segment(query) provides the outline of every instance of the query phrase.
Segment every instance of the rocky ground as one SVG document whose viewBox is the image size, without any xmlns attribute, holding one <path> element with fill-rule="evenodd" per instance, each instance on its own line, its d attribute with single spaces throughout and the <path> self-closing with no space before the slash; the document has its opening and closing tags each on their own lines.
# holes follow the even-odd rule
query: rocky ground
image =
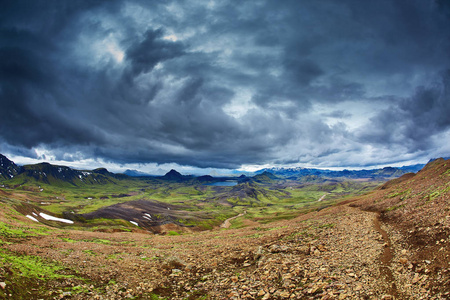
<svg viewBox="0 0 450 300">
<path fill-rule="evenodd" d="M 430 299 L 425 284 L 427 279 L 426 274 L 417 276 L 401 258 L 408 258 L 409 252 L 395 243 L 395 236 L 379 219 L 378 214 L 347 205 L 341 205 L 335 207 L 301 216 L 296 219 L 262 226 L 231 230 L 212 231 L 175 236 L 163 236 L 135 233 L 61 232 L 55 235 L 36 238 L 6 246 L 9 250 L 24 254 L 41 256 L 61 263 L 78 276 L 49 284 L 46 298 L 51 299 L 122 299 L 126 298 L 149 299 L 391 299 L 395 297 L 401 299 Z M 401 255 L 393 255 L 395 259 L 382 261 L 385 249 Z M 14 300 L 15 286 L 7 286 L 6 290 Z M 30 300 L 38 296 L 30 289 Z M 72 285 L 81 288 L 69 290 Z"/>
</svg>

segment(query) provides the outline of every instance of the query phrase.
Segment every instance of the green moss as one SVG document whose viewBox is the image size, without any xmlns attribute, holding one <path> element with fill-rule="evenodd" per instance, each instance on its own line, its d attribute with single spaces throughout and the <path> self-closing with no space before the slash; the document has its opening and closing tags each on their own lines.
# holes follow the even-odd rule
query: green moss
<svg viewBox="0 0 450 300">
<path fill-rule="evenodd" d="M 151 293 L 153 294 L 150 294 L 150 299 L 153 300 L 167 300 L 170 298 L 163 297 L 159 295 L 155 294 Z"/>
<path fill-rule="evenodd" d="M 334 228 L 335 226 L 335 224 L 334 223 L 331 223 L 327 224 L 323 224 L 318 226 L 318 228 Z"/>
<path fill-rule="evenodd" d="M 13 270 L 14 275 L 17 276 L 29 278 L 52 279 L 70 278 L 75 276 L 71 275 L 61 274 L 61 272 L 66 269 L 62 266 L 55 263 L 50 263 L 44 260 L 39 257 L 34 256 L 20 255 L 0 249 L 0 256 L 2 259 L 0 263 L 1 267 L 7 267 Z"/>
<path fill-rule="evenodd" d="M 396 210 L 405 206 L 404 204 L 400 205 L 395 205 L 386 209 L 386 211 L 392 211 Z"/>
<path fill-rule="evenodd" d="M 10 239 L 25 238 L 38 236 L 43 235 L 48 235 L 50 230 L 52 229 L 42 227 L 38 227 L 16 226 L 12 226 L 8 224 L 1 222 L 0 223 L 0 236 L 3 237 Z"/>
</svg>

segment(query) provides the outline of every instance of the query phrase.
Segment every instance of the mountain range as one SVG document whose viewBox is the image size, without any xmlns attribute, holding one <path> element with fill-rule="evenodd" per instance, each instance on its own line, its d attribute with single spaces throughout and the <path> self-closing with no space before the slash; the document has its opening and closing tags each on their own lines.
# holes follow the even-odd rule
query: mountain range
<svg viewBox="0 0 450 300">
<path fill-rule="evenodd" d="M 150 177 L 179 182 L 190 180 L 197 180 L 201 182 L 207 182 L 228 179 L 223 177 L 183 175 L 175 170 L 171 170 L 163 176 L 152 176 L 148 174 L 134 170 L 127 170 L 122 174 L 118 174 L 110 172 L 106 169 L 102 168 L 91 170 L 76 170 L 66 166 L 60 166 L 47 163 L 41 163 L 30 165 L 19 166 L 0 153 L 0 180 L 15 182 L 17 183 L 33 181 L 42 182 L 50 184 L 69 184 L 75 186 L 89 184 L 100 184 L 122 179 L 134 177 Z M 361 170 L 348 170 L 336 171 L 325 169 L 303 168 L 266 168 L 255 172 L 253 177 L 249 177 L 242 175 L 239 177 L 235 177 L 239 182 L 254 181 L 262 183 L 280 179 L 284 179 L 308 181 L 322 179 L 354 179 L 381 180 L 387 180 L 399 177 L 407 173 L 417 173 L 424 165 L 418 163 L 417 165 L 405 166 L 399 168 L 387 167 L 379 169 Z"/>
<path fill-rule="evenodd" d="M 258 174 L 270 173 L 283 178 L 296 180 L 306 176 L 315 176 L 331 178 L 341 178 L 356 179 L 360 178 L 377 179 L 390 179 L 402 176 L 403 174 L 410 173 L 416 173 L 424 167 L 424 164 L 417 164 L 415 165 L 405 166 L 397 168 L 395 167 L 386 167 L 377 169 L 361 170 L 347 170 L 337 171 L 326 169 L 304 168 L 299 167 L 295 168 L 268 168 L 262 169 L 256 172 Z"/>
</svg>

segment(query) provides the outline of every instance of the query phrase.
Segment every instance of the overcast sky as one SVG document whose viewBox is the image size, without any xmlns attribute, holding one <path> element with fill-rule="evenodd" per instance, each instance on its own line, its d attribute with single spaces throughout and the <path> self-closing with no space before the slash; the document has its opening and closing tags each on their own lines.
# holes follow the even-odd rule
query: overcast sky
<svg viewBox="0 0 450 300">
<path fill-rule="evenodd" d="M 49 0 L 37 1 L 0 1 L 0 152 L 21 163 L 46 161 L 81 167 L 105 166 L 114 170 L 129 168 L 162 172 L 174 166 L 189 172 L 205 168 L 206 173 L 216 169 L 249 169 L 270 166 L 344 167 L 351 168 L 424 162 L 430 158 L 450 155 L 450 2 L 443 0 L 388 0 L 366 1 L 355 0 L 211 1 L 81 1 Z"/>
</svg>

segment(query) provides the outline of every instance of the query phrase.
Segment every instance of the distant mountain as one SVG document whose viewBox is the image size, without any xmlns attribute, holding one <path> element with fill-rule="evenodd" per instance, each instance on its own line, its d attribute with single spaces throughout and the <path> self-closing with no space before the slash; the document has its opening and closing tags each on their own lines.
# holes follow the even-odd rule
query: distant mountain
<svg viewBox="0 0 450 300">
<path fill-rule="evenodd" d="M 409 166 L 399 167 L 401 168 L 387 167 L 378 169 L 364 170 L 348 170 L 336 171 L 325 169 L 303 168 L 300 167 L 296 168 L 266 168 L 258 171 L 255 173 L 262 174 L 268 172 L 279 177 L 296 180 L 299 180 L 304 177 L 313 178 L 346 178 L 351 179 L 366 178 L 375 180 L 376 179 L 390 179 L 399 177 L 404 174 L 413 172 L 414 173 L 418 172 L 425 165 L 421 164 Z"/>
<path fill-rule="evenodd" d="M 416 173 L 422 169 L 425 165 L 423 164 L 414 164 L 416 165 L 403 166 L 398 169 L 400 169 L 407 172 L 408 173 Z"/>
<path fill-rule="evenodd" d="M 140 171 L 127 169 L 123 174 L 128 175 L 126 176 L 137 177 L 153 177 L 153 175 L 146 173 Z"/>
<path fill-rule="evenodd" d="M 171 170 L 163 176 L 162 175 L 162 179 L 163 179 L 171 181 L 183 181 L 185 178 L 185 176 L 184 176 L 177 171 L 173 169 Z"/>
<path fill-rule="evenodd" d="M 0 179 L 6 180 L 8 184 L 15 185 L 19 185 L 32 182 L 49 184 L 62 186 L 67 185 L 75 186 L 95 184 L 106 184 L 122 178 L 127 178 L 128 176 L 120 174 L 115 174 L 110 172 L 104 168 L 100 168 L 90 171 L 76 170 L 66 166 L 60 166 L 47 163 L 41 163 L 30 165 L 25 165 L 20 167 L 2 155 L 0 155 Z"/>
<path fill-rule="evenodd" d="M 209 175 L 202 175 L 204 176 L 200 176 L 196 178 L 199 182 L 205 183 L 206 182 L 211 182 L 216 181 L 218 180 L 213 177 Z"/>
<path fill-rule="evenodd" d="M 278 177 L 271 173 L 267 171 L 266 171 L 262 173 L 254 176 L 250 179 L 252 180 L 261 183 L 271 183 L 275 180 L 279 179 Z"/>
<path fill-rule="evenodd" d="M 3 179 L 10 179 L 20 173 L 21 168 L 18 166 L 13 162 L 6 157 L 1 154 L 0 155 L 0 178 Z"/>
</svg>

